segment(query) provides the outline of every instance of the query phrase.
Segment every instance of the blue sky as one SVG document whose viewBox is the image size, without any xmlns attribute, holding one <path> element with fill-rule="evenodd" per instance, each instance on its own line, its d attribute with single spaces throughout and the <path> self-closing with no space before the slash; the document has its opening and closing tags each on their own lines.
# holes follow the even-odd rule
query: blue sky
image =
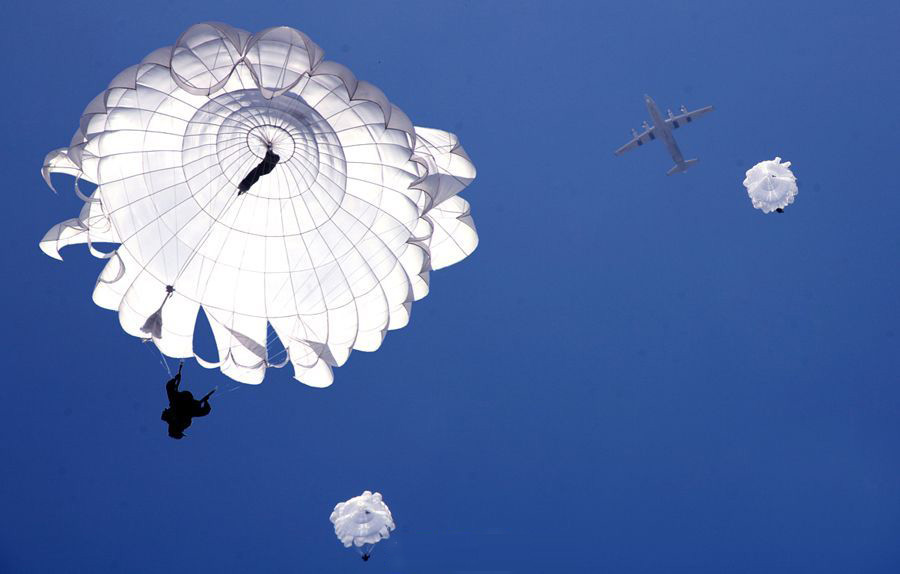
<svg viewBox="0 0 900 574">
<path fill-rule="evenodd" d="M 257 2 L 19 3 L 6 9 L 3 155 L 7 214 L 2 233 L 5 382 L 0 387 L 6 429 L 0 436 L 0 572 L 304 572 L 432 573 L 545 572 L 697 573 L 896 572 L 900 567 L 900 415 L 898 166 L 900 9 L 890 2 L 630 3 L 440 2 Z M 414 306 L 410 326 L 390 334 L 378 353 L 354 353 L 327 390 L 307 389 L 285 371 L 272 373 L 263 385 L 224 394 L 181 443 L 170 440 L 160 419 L 166 375 L 153 351 L 120 331 L 115 313 L 96 308 L 89 297 L 102 264 L 81 248 L 69 248 L 62 264 L 43 255 L 36 244 L 48 227 L 76 213 L 80 203 L 62 177 L 58 197 L 46 189 L 38 173 L 45 152 L 67 144 L 85 105 L 121 70 L 202 20 L 219 20 L 253 31 L 280 24 L 302 29 L 334 59 L 379 87 L 419 125 L 455 131 L 480 172 L 467 193 L 482 242 L 470 259 L 433 275 L 431 294 Z M 380 490 L 393 511 L 398 529 L 366 564 L 337 542 L 327 518 L 334 504 L 366 489 Z M 671 161 L 658 143 L 616 159 L 612 153 L 646 117 L 644 92 L 665 107 L 715 105 L 717 111 L 677 135 L 685 156 L 702 159 L 688 174 L 665 177 Z M 792 162 L 801 192 L 783 216 L 753 210 L 741 182 L 750 165 L 777 155 Z M 195 392 L 235 386 L 216 373 L 188 364 L 184 384 Z"/>
</svg>

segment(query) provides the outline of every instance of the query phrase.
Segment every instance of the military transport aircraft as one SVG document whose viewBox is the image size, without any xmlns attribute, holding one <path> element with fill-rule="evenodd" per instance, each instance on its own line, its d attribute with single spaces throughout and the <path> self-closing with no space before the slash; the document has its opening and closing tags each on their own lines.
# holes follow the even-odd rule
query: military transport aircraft
<svg viewBox="0 0 900 574">
<path fill-rule="evenodd" d="M 695 119 L 713 110 L 713 106 L 708 106 L 690 112 L 682 104 L 679 115 L 675 115 L 668 109 L 668 118 L 664 119 L 653 99 L 645 94 L 645 102 L 654 125 L 650 125 L 646 120 L 642 124 L 643 131 L 639 133 L 632 128 L 633 139 L 615 151 L 615 155 L 620 155 L 658 138 L 663 140 L 669 153 L 675 162 L 675 166 L 668 170 L 667 175 L 684 172 L 699 160 L 697 159 L 685 160 L 676 143 L 673 136 L 673 130 L 690 123 Z"/>
</svg>

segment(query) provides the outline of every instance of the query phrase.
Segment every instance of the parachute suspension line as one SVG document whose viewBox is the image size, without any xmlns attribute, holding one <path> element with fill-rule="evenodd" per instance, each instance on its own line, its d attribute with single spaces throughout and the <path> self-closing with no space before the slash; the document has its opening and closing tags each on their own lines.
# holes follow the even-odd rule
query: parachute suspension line
<svg viewBox="0 0 900 574">
<path fill-rule="evenodd" d="M 157 350 L 159 353 L 161 366 L 165 369 L 167 373 L 170 378 L 172 377 L 172 373 L 164 356 L 161 350 L 157 346 Z M 146 338 L 141 340 L 145 345 L 152 342 L 152 338 Z M 154 353 L 150 350 L 151 354 Z"/>
<path fill-rule="evenodd" d="M 209 399 L 210 401 L 214 400 L 217 402 L 221 401 L 227 394 L 234 392 L 243 388 L 243 385 L 237 385 L 220 393 L 217 392 L 219 387 L 218 388 L 218 384 L 215 388 L 216 394 L 212 395 Z"/>
<path fill-rule="evenodd" d="M 211 224 L 202 237 L 183 265 L 179 270 L 171 284 L 166 286 L 167 295 L 163 302 L 163 305 L 174 292 L 174 285 L 186 268 L 190 265 L 194 258 L 208 239 L 216 225 Z M 145 322 L 144 328 L 141 329 L 146 331 L 146 327 L 154 317 L 158 317 L 159 329 L 159 334 L 157 337 L 161 336 L 162 317 L 161 317 L 162 305 L 159 310 Z M 231 196 L 219 214 L 219 218 L 231 207 L 234 196 Z"/>
<path fill-rule="evenodd" d="M 215 222 L 225 214 L 229 210 L 232 205 L 232 202 L 239 196 L 233 195 L 227 199 L 228 200 L 216 219 L 213 220 L 213 222 L 206 231 L 176 275 L 173 285 L 187 268 L 211 234 L 215 226 Z"/>
<path fill-rule="evenodd" d="M 168 375 L 171 379 L 172 373 L 164 354 L 163 354 L 161 350 L 157 347 L 157 351 L 159 352 L 160 358 L 161 361 L 166 370 Z"/>
<path fill-rule="evenodd" d="M 162 337 L 162 311 L 165 304 L 175 292 L 174 284 L 199 251 L 199 249 L 211 235 L 214 225 L 210 225 L 209 229 L 205 233 L 198 244 L 196 249 L 190 255 L 185 263 L 178 272 L 172 284 L 166 285 L 166 295 L 158 310 L 149 316 L 141 328 L 141 331 L 157 339 Z M 228 200 L 220 213 L 220 216 L 228 210 L 232 203 L 233 197 Z M 167 369 L 171 376 L 171 372 L 166 364 Z"/>
<path fill-rule="evenodd" d="M 253 130 L 248 132 L 248 137 L 253 136 L 263 144 L 269 149 L 271 149 L 272 145 L 268 140 L 264 138 Z"/>
<path fill-rule="evenodd" d="M 287 364 L 283 361 L 280 365 L 275 363 L 281 362 L 282 358 L 283 357 L 287 358 L 289 354 L 289 344 L 286 344 L 271 325 L 269 322 L 270 333 L 267 333 L 265 346 L 266 348 L 266 367 L 282 368 Z M 269 350 L 276 340 L 280 343 L 281 349 L 269 355 Z"/>
<path fill-rule="evenodd" d="M 267 364 L 272 362 L 272 361 L 280 359 L 281 356 L 287 353 L 287 346 L 285 346 L 276 333 L 273 327 L 271 336 L 267 336 L 266 346 L 267 352 Z M 282 349 L 270 356 L 268 356 L 268 350 L 271 346 L 277 339 L 281 343 Z"/>
<path fill-rule="evenodd" d="M 367 560 L 372 557 L 374 552 L 375 544 L 371 543 L 367 543 L 361 547 L 357 547 L 357 551 L 363 559 L 363 560 Z"/>
<path fill-rule="evenodd" d="M 278 360 L 284 355 L 287 353 L 287 349 L 281 349 L 283 350 L 279 351 L 267 358 L 267 363 L 271 363 L 273 361 Z M 267 366 L 271 366 L 273 365 L 269 365 Z"/>
</svg>

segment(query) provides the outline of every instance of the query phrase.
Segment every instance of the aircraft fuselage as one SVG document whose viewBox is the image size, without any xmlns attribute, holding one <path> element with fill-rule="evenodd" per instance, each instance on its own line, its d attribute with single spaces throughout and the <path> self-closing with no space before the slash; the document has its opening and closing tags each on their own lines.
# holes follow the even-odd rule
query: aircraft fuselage
<svg viewBox="0 0 900 574">
<path fill-rule="evenodd" d="M 676 143 L 672 132 L 672 128 L 668 125 L 654 101 L 650 96 L 645 95 L 645 100 L 646 106 L 651 117 L 656 135 L 664 142 L 669 153 L 676 164 L 676 168 L 684 166 L 684 159 L 682 154 Z"/>
</svg>

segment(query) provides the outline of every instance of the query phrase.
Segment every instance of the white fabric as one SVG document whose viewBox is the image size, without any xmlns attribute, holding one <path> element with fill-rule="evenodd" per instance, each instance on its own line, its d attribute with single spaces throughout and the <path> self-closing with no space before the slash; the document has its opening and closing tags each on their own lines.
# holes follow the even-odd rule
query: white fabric
<svg viewBox="0 0 900 574">
<path fill-rule="evenodd" d="M 364 491 L 362 495 L 352 498 L 345 502 L 337 503 L 330 517 L 330 521 L 334 524 L 335 534 L 345 547 L 355 546 L 360 547 L 366 544 L 374 544 L 390 536 L 390 531 L 394 530 L 395 526 L 390 510 L 383 501 L 380 493 L 376 492 Z"/>
<path fill-rule="evenodd" d="M 49 185 L 51 173 L 65 173 L 97 184 L 81 217 L 57 225 L 42 239 L 41 248 L 55 258 L 66 244 L 120 243 L 115 255 L 92 249 L 96 256 L 112 257 L 93 294 L 98 306 L 117 310 L 124 331 L 146 339 L 148 318 L 160 310 L 161 325 L 152 340 L 170 357 L 192 357 L 195 318 L 202 307 L 211 323 L 220 358 L 200 361 L 243 383 L 261 383 L 267 366 L 282 365 L 284 357 L 268 357 L 267 325 L 271 325 L 284 346 L 299 380 L 314 387 L 332 384 L 332 368 L 346 361 L 352 349 L 372 351 L 379 347 L 387 331 L 407 324 L 412 302 L 428 294 L 429 272 L 459 261 L 474 251 L 478 240 L 468 203 L 457 195 L 475 178 L 475 169 L 453 133 L 417 127 L 375 87 L 357 79 L 342 65 L 322 60 L 323 51 L 301 32 L 284 26 L 253 34 L 213 21 L 189 27 L 174 46 L 154 51 L 140 63 L 120 73 L 86 108 L 70 146 L 48 154 L 42 172 Z M 268 143 L 280 159 L 273 170 L 240 196 L 236 186 L 265 156 Z M 175 288 L 168 300 L 166 286 Z"/>
<path fill-rule="evenodd" d="M 774 159 L 760 162 L 746 172 L 746 176 L 743 182 L 754 207 L 768 213 L 784 208 L 793 202 L 798 190 L 795 177 L 790 169 L 791 162 L 782 162 L 779 156 Z"/>
</svg>

